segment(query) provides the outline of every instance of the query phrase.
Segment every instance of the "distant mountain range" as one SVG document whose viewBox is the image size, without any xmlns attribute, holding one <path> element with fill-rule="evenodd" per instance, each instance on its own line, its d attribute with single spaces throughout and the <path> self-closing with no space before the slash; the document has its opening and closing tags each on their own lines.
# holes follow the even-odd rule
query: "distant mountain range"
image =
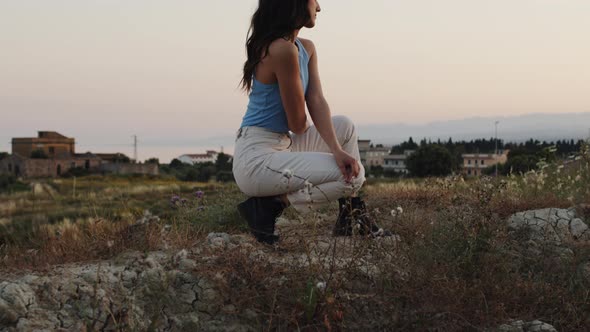
<svg viewBox="0 0 590 332">
<path fill-rule="evenodd" d="M 548 141 L 554 141 L 562 139 L 586 139 L 590 134 L 590 112 L 583 113 L 549 114 L 532 114 L 510 117 L 477 117 L 458 120 L 433 122 L 425 125 L 409 125 L 400 123 L 392 124 L 358 125 L 359 139 L 371 139 L 372 143 L 390 145 L 397 144 L 407 140 L 410 136 L 417 142 L 424 138 L 434 141 L 438 140 L 445 141 L 452 137 L 453 141 L 481 138 L 494 138 L 494 122 L 499 120 L 498 129 L 498 137 L 506 142 L 521 142 L 531 138 Z"/>
</svg>

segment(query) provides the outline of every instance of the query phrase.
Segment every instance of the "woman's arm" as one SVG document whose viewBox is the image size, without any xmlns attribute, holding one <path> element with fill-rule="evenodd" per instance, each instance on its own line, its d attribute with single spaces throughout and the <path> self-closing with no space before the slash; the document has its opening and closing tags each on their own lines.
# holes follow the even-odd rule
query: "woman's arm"
<svg viewBox="0 0 590 332">
<path fill-rule="evenodd" d="M 333 126 L 331 112 L 328 104 L 323 94 L 319 73 L 317 53 L 314 45 L 310 40 L 305 40 L 304 45 L 310 54 L 309 69 L 309 84 L 306 99 L 308 109 L 315 126 L 323 139 L 329 147 L 332 153 L 336 152 L 342 149 L 337 139 Z"/>
<path fill-rule="evenodd" d="M 271 64 L 277 79 L 280 91 L 281 99 L 284 106 L 287 118 L 289 129 L 296 134 L 301 134 L 306 131 L 308 125 L 305 110 L 305 97 L 300 77 L 299 60 L 297 46 L 290 42 L 280 39 L 272 43 L 269 51 Z"/>
<path fill-rule="evenodd" d="M 345 178 L 350 181 L 352 177 L 358 176 L 360 170 L 356 159 L 345 151 L 342 148 L 337 138 L 333 125 L 331 112 L 328 104 L 323 94 L 319 73 L 317 52 L 313 43 L 308 40 L 302 40 L 310 55 L 309 70 L 309 84 L 306 99 L 308 109 L 314 124 L 323 140 L 326 142 L 335 158 L 340 169 Z"/>
</svg>

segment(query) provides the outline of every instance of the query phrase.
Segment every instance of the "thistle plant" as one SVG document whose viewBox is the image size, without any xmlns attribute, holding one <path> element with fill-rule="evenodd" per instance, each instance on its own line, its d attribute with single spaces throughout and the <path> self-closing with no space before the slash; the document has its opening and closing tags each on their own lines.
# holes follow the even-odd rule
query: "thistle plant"
<svg viewBox="0 0 590 332">
<path fill-rule="evenodd" d="M 590 147 L 589 143 L 583 143 L 579 152 L 573 154 L 564 160 L 560 160 L 555 161 L 554 155 L 556 151 L 555 147 L 546 148 L 545 153 L 548 158 L 541 159 L 537 165 L 538 169 L 527 172 L 521 176 L 510 173 L 506 187 L 512 192 L 527 196 L 535 196 L 545 192 L 551 192 L 560 198 L 566 199 L 572 204 L 578 204 L 590 200 Z"/>
</svg>

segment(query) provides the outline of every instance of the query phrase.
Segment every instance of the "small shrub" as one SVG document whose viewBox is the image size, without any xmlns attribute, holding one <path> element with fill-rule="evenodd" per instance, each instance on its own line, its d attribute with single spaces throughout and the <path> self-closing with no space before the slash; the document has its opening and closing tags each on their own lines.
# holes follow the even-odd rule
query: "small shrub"
<svg viewBox="0 0 590 332">
<path fill-rule="evenodd" d="M 26 184 L 22 182 L 18 181 L 16 177 L 12 175 L 2 174 L 0 174 L 0 193 L 7 193 L 14 192 L 25 191 L 29 190 L 29 186 Z"/>
<path fill-rule="evenodd" d="M 235 181 L 233 174 L 233 172 L 229 171 L 219 171 L 216 175 L 216 180 L 220 182 L 231 182 Z"/>
<path fill-rule="evenodd" d="M 91 171 L 83 167 L 77 167 L 69 169 L 66 173 L 65 173 L 61 176 L 66 178 L 75 177 L 81 177 L 91 175 L 92 173 Z"/>
</svg>

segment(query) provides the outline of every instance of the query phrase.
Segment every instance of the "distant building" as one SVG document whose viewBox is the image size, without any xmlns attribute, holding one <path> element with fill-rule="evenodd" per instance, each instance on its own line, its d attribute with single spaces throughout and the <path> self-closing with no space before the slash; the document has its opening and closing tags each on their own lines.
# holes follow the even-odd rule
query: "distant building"
<svg viewBox="0 0 590 332">
<path fill-rule="evenodd" d="M 370 169 L 371 167 L 380 166 L 384 166 L 384 158 L 389 154 L 390 148 L 381 145 L 375 146 L 371 145 L 370 140 L 358 140 L 359 151 L 360 153 L 361 162 L 366 169 Z"/>
<path fill-rule="evenodd" d="M 22 156 L 20 157 L 28 158 L 32 156 L 33 152 L 39 152 L 50 158 L 60 158 L 69 157 L 75 154 L 75 139 L 66 137 L 56 132 L 50 131 L 38 131 L 38 137 L 30 138 L 12 138 L 12 154 Z"/>
<path fill-rule="evenodd" d="M 505 150 L 500 154 L 462 154 L 463 161 L 462 174 L 469 176 L 481 176 L 484 169 L 490 166 L 507 162 L 507 157 L 509 150 Z"/>
<path fill-rule="evenodd" d="M 371 140 L 363 140 L 359 139 L 358 142 L 358 146 L 360 151 L 365 151 L 369 150 L 370 146 L 370 144 Z"/>
<path fill-rule="evenodd" d="M 366 166 L 369 166 L 369 168 L 377 166 L 381 166 L 381 168 L 384 164 L 384 158 L 389 154 L 390 150 L 389 148 L 383 147 L 371 147 L 366 153 L 365 158 L 366 162 Z"/>
<path fill-rule="evenodd" d="M 94 153 L 95 156 L 99 157 L 102 161 L 104 163 L 118 163 L 125 162 L 129 163 L 131 160 L 129 157 L 122 153 Z"/>
<path fill-rule="evenodd" d="M 11 174 L 20 177 L 30 178 L 47 177 L 58 177 L 75 168 L 81 168 L 91 172 L 104 173 L 133 174 L 158 174 L 158 167 L 155 163 L 150 165 L 142 164 L 127 164 L 115 161 L 130 159 L 121 153 L 107 154 L 94 154 L 89 152 L 81 154 L 75 153 L 75 138 L 69 138 L 54 131 L 38 131 L 38 137 L 30 138 L 12 138 L 12 154 L 0 161 L 0 173 Z"/>
<path fill-rule="evenodd" d="M 19 177 L 31 178 L 48 177 L 57 177 L 62 175 L 74 168 L 82 168 L 87 170 L 98 169 L 102 162 L 101 159 L 91 154 L 78 154 L 71 156 L 64 156 L 49 158 L 38 159 L 32 158 L 25 158 L 18 154 L 13 154 L 8 157 L 0 160 L 0 173 L 9 174 Z"/>
<path fill-rule="evenodd" d="M 207 150 L 205 154 L 185 154 L 177 158 L 177 159 L 186 164 L 190 164 L 193 165 L 201 163 L 206 163 L 208 162 L 215 163 L 219 154 L 218 152 L 211 150 Z"/>
<path fill-rule="evenodd" d="M 409 172 L 406 166 L 406 161 L 407 157 L 414 153 L 414 150 L 405 150 L 403 154 L 395 154 L 389 155 L 384 157 L 384 162 L 383 166 L 384 170 L 391 170 L 397 173 L 406 174 Z"/>
</svg>

